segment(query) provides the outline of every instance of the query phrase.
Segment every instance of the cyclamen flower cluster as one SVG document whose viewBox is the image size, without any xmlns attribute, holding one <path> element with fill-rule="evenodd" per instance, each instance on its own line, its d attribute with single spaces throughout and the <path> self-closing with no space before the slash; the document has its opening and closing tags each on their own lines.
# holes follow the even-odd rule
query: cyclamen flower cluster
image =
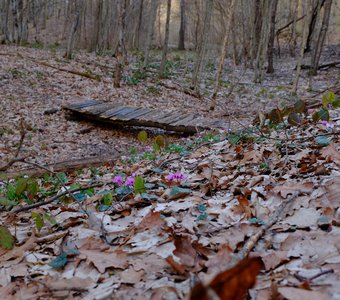
<svg viewBox="0 0 340 300">
<path fill-rule="evenodd" d="M 175 172 L 177 173 L 170 173 L 170 174 L 166 176 L 166 179 L 171 182 L 172 181 L 180 182 L 186 179 L 186 176 L 179 172 Z"/>
<path fill-rule="evenodd" d="M 129 187 L 135 186 L 134 185 L 134 177 L 137 175 L 134 173 L 133 172 L 132 176 L 127 177 L 125 181 L 125 185 Z M 118 175 L 113 178 L 113 183 L 117 184 L 118 186 L 122 186 L 124 183 L 124 178 L 122 176 Z"/>
<path fill-rule="evenodd" d="M 340 126 L 340 124 L 339 119 L 335 124 L 333 123 L 329 123 L 328 121 L 324 120 L 323 120 L 319 122 L 321 124 L 325 126 L 327 127 L 325 128 L 334 128 L 336 126 Z"/>
</svg>

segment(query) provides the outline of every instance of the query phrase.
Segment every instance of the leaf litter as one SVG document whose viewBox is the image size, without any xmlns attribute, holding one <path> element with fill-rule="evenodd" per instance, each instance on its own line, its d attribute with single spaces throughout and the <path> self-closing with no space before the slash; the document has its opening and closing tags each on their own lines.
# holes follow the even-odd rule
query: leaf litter
<svg viewBox="0 0 340 300">
<path fill-rule="evenodd" d="M 340 277 L 340 204 L 338 194 L 340 190 L 339 150 L 338 129 L 312 123 L 310 119 L 299 126 L 289 128 L 289 139 L 286 131 L 274 130 L 266 138 L 250 134 L 234 136 L 228 132 L 220 132 L 218 140 L 210 139 L 208 143 L 202 143 L 183 154 L 160 152 L 155 161 L 145 158 L 135 161 L 118 160 L 112 165 L 65 174 L 66 187 L 81 183 L 83 187 L 94 182 L 101 184 L 86 193 L 79 192 L 78 202 L 66 195 L 39 207 L 15 213 L 3 211 L 0 218 L 4 234 L 1 238 L 0 259 L 0 299 L 31 298 L 122 299 L 245 299 L 246 295 L 251 299 L 338 299 L 340 295 L 339 285 Z M 134 191 L 134 185 L 118 187 L 114 176 L 120 176 L 124 179 L 142 177 L 145 190 Z M 46 179 L 39 179 L 39 185 L 47 190 L 43 193 L 65 192 L 64 186 L 55 187 Z M 36 221 L 38 215 L 43 223 L 39 231 Z M 322 139 L 308 138 L 312 135 L 326 137 Z M 40 188 L 39 198 L 45 197 Z M 194 137 L 184 142 L 191 143 Z"/>
</svg>

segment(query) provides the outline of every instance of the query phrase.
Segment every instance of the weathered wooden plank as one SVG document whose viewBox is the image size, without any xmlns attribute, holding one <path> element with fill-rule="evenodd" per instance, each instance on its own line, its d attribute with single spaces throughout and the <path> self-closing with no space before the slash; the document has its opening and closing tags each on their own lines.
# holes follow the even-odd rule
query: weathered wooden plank
<svg viewBox="0 0 340 300">
<path fill-rule="evenodd" d="M 64 107 L 64 108 L 72 110 L 79 110 L 79 109 L 95 105 L 101 104 L 102 102 L 92 99 L 91 99 L 78 103 L 69 104 L 65 106 Z"/>
<path fill-rule="evenodd" d="M 148 113 L 154 112 L 153 110 L 151 111 L 150 109 L 146 108 L 139 108 L 139 109 L 124 116 L 124 120 L 126 120 L 126 121 L 134 119 L 139 118 L 142 116 L 147 114 Z"/>
<path fill-rule="evenodd" d="M 117 105 L 104 112 L 99 116 L 102 118 L 110 118 L 116 114 L 118 113 L 126 107 L 121 105 Z"/>
<path fill-rule="evenodd" d="M 185 113 L 176 113 L 178 114 L 173 116 L 173 117 L 165 119 L 164 122 L 165 123 L 169 124 L 170 126 L 170 124 L 175 122 L 187 116 Z"/>
<path fill-rule="evenodd" d="M 143 120 L 147 120 L 155 123 L 159 123 L 162 122 L 163 118 L 170 114 L 166 111 L 152 110 L 147 114 L 140 117 L 139 119 Z"/>
<path fill-rule="evenodd" d="M 108 122 L 113 124 L 135 126 L 156 127 L 172 131 L 192 133 L 196 132 L 196 128 L 200 129 L 219 128 L 224 127 L 223 121 L 218 119 L 212 119 L 200 117 L 194 114 L 187 114 L 183 111 L 168 111 L 146 108 L 126 106 L 102 102 L 95 100 L 88 100 L 83 102 L 67 105 L 64 108 L 91 119 Z"/>
<path fill-rule="evenodd" d="M 112 108 L 112 103 L 103 103 L 98 105 L 87 107 L 86 107 L 80 110 L 82 113 L 87 114 L 95 115 L 99 115 L 108 110 Z"/>
<path fill-rule="evenodd" d="M 124 109 L 120 111 L 109 119 L 118 119 L 123 120 L 124 116 L 128 114 L 137 110 L 139 108 L 133 107 L 125 107 Z"/>
<path fill-rule="evenodd" d="M 171 123 L 171 125 L 176 126 L 183 126 L 190 125 L 197 117 L 196 115 L 190 114 L 192 115 L 188 115 L 182 119 L 179 120 L 175 122 Z"/>
</svg>

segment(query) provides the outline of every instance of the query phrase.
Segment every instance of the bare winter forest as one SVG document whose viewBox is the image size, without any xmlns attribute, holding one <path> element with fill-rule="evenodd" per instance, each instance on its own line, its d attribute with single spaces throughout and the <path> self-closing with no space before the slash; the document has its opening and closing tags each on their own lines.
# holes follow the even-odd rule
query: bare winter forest
<svg viewBox="0 0 340 300">
<path fill-rule="evenodd" d="M 340 299 L 340 152 L 340 0 L 0 0 L 0 299 L 144 299 L 241 300 L 245 299 L 292 300 Z"/>
</svg>

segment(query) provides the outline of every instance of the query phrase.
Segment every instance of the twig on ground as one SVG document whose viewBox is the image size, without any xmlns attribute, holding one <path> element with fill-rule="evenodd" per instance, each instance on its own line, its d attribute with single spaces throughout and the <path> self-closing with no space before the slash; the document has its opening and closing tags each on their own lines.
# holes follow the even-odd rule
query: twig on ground
<svg viewBox="0 0 340 300">
<path fill-rule="evenodd" d="M 262 238 L 269 228 L 273 226 L 276 222 L 278 222 L 281 217 L 283 213 L 287 208 L 288 206 L 292 204 L 294 200 L 298 197 L 299 193 L 299 191 L 297 191 L 292 194 L 287 200 L 282 202 L 281 204 L 274 213 L 272 217 L 270 218 L 266 224 L 262 225 L 262 226 L 259 231 L 255 234 L 247 241 L 242 250 L 238 253 L 237 258 L 238 259 L 243 259 L 249 255 L 250 251 L 254 248 L 258 241 Z"/>
<path fill-rule="evenodd" d="M 330 273 L 334 273 L 334 270 L 332 269 L 325 269 L 327 270 L 323 270 L 317 274 L 309 278 L 307 278 L 303 276 L 296 274 L 294 275 L 298 280 L 303 281 L 311 282 L 313 280 L 319 277 Z"/>
<path fill-rule="evenodd" d="M 73 193 L 79 191 L 85 190 L 96 187 L 99 187 L 103 185 L 102 183 L 97 183 L 99 184 L 94 184 L 87 186 L 74 189 L 60 193 L 42 201 L 36 202 L 32 204 L 27 205 L 15 208 L 16 209 L 11 210 L 12 213 L 16 213 L 29 210 L 33 208 L 39 207 L 53 202 L 61 197 L 66 195 L 70 193 Z"/>
</svg>

